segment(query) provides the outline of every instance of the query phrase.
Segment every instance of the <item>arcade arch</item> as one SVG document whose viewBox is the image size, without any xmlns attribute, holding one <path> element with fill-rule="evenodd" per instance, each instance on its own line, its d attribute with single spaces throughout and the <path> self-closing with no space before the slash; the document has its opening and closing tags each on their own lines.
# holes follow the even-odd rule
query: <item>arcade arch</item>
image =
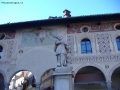
<svg viewBox="0 0 120 90">
<path fill-rule="evenodd" d="M 120 82 L 120 66 L 116 68 L 113 72 L 111 76 L 111 80 L 112 84 L 111 82 L 111 87 L 113 90 L 116 89 L 114 90 L 119 90 L 120 88 L 120 84 L 119 86 Z"/>
<path fill-rule="evenodd" d="M 74 79 L 74 90 L 80 90 L 78 89 L 85 90 L 89 90 L 87 89 L 91 90 L 95 89 L 96 90 L 100 90 L 98 89 L 103 90 L 107 90 L 106 81 L 105 77 L 102 71 L 99 69 L 93 66 L 87 66 L 80 68 L 77 72 Z"/>
<path fill-rule="evenodd" d="M 56 68 L 52 68 L 46 71 L 42 74 L 40 82 L 41 82 L 40 86 L 40 90 L 53 90 L 54 86 L 54 79 L 53 75 L 52 75 L 55 69 Z"/>
<path fill-rule="evenodd" d="M 9 89 L 10 90 L 20 90 L 33 89 L 36 87 L 35 84 L 35 78 L 33 74 L 31 74 L 33 73 L 27 70 L 21 70 L 17 72 L 11 77 L 11 78 L 9 82 L 10 82 Z"/>
</svg>

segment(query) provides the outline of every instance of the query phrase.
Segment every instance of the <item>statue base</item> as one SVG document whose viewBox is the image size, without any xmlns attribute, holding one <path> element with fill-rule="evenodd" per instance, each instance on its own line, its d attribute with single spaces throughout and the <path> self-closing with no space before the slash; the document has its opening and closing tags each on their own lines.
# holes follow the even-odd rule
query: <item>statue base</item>
<svg viewBox="0 0 120 90">
<path fill-rule="evenodd" d="M 73 77 L 72 71 L 72 67 L 57 67 L 53 73 L 52 75 L 54 76 L 54 89 L 57 90 L 72 90 L 73 86 L 72 88 L 73 85 L 72 84 L 72 75 Z"/>
<path fill-rule="evenodd" d="M 57 73 L 61 74 L 59 73 L 65 73 L 63 74 L 67 73 L 65 74 L 69 73 L 72 73 L 72 67 L 68 67 L 70 66 L 66 67 L 57 67 L 54 72 L 54 73 L 58 74 Z"/>
</svg>

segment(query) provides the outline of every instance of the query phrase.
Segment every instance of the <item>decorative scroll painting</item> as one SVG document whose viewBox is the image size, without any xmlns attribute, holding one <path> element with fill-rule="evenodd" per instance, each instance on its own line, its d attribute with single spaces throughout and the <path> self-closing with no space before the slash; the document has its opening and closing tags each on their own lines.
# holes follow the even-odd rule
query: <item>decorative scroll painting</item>
<svg viewBox="0 0 120 90">
<path fill-rule="evenodd" d="M 67 33 L 70 34 L 76 33 L 80 33 L 80 26 L 78 25 L 69 25 L 71 26 L 67 27 Z"/>
<path fill-rule="evenodd" d="M 33 31 L 27 31 L 23 32 L 22 37 L 22 46 L 25 47 L 31 46 L 29 47 L 34 46 L 39 46 L 42 45 L 40 46 L 49 45 L 53 45 L 55 43 L 56 39 L 52 37 L 58 35 L 58 30 L 33 30 L 35 31 L 31 30 Z"/>
<path fill-rule="evenodd" d="M 109 35 L 107 34 L 97 34 L 97 39 L 99 47 L 99 50 L 101 54 L 107 54 L 111 53 L 110 43 L 109 39 Z"/>
<path fill-rule="evenodd" d="M 67 34 L 81 33 L 81 30 L 79 30 L 83 27 L 81 26 L 85 26 L 84 25 L 89 27 L 90 28 L 89 32 L 96 32 L 109 31 L 113 31 L 114 29 L 114 24 L 116 23 L 113 22 L 109 23 L 100 23 L 98 26 L 97 23 L 95 23 L 89 24 L 91 23 L 85 24 L 77 24 L 69 25 L 67 28 Z"/>
<path fill-rule="evenodd" d="M 15 31 L 10 31 L 12 32 L 7 32 L 5 33 L 6 35 L 5 39 L 14 39 L 15 37 Z"/>
<path fill-rule="evenodd" d="M 91 25 L 91 29 L 92 33 L 94 31 L 110 31 L 114 30 L 114 26 L 113 23 L 104 23 L 100 25 L 91 24 L 93 25 Z"/>
</svg>

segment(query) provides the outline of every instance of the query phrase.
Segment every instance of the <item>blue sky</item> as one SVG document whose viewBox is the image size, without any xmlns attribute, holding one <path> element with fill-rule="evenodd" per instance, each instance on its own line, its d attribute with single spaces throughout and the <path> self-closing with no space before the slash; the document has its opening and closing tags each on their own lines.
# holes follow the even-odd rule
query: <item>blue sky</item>
<svg viewBox="0 0 120 90">
<path fill-rule="evenodd" d="M 71 15 L 73 16 L 90 15 L 97 14 L 114 13 L 120 13 L 120 0 L 0 0 L 0 24 L 4 24 L 9 22 L 11 23 L 18 22 L 31 21 L 35 20 L 48 19 L 49 16 L 63 16 L 63 10 L 66 9 L 70 10 L 71 11 Z M 3 2 L 18 2 L 21 4 L 3 4 Z M 22 5 L 21 3 L 22 1 Z"/>
</svg>

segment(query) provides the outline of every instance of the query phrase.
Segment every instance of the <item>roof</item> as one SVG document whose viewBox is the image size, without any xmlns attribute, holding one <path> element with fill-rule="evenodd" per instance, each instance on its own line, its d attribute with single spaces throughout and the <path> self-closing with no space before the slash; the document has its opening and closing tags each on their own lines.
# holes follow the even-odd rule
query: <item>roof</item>
<svg viewBox="0 0 120 90">
<path fill-rule="evenodd" d="M 4 24 L 0 25 L 0 31 L 3 31 L 8 30 L 6 31 L 10 30 L 14 30 L 22 28 L 33 27 L 40 27 L 44 26 L 57 25 L 67 25 L 71 23 L 79 23 L 90 22 L 94 22 L 107 21 L 120 20 L 120 13 L 114 13 L 112 14 L 101 14 L 95 15 L 81 16 L 66 18 L 49 19 L 41 20 L 30 21 L 22 22 L 14 23 Z"/>
</svg>

